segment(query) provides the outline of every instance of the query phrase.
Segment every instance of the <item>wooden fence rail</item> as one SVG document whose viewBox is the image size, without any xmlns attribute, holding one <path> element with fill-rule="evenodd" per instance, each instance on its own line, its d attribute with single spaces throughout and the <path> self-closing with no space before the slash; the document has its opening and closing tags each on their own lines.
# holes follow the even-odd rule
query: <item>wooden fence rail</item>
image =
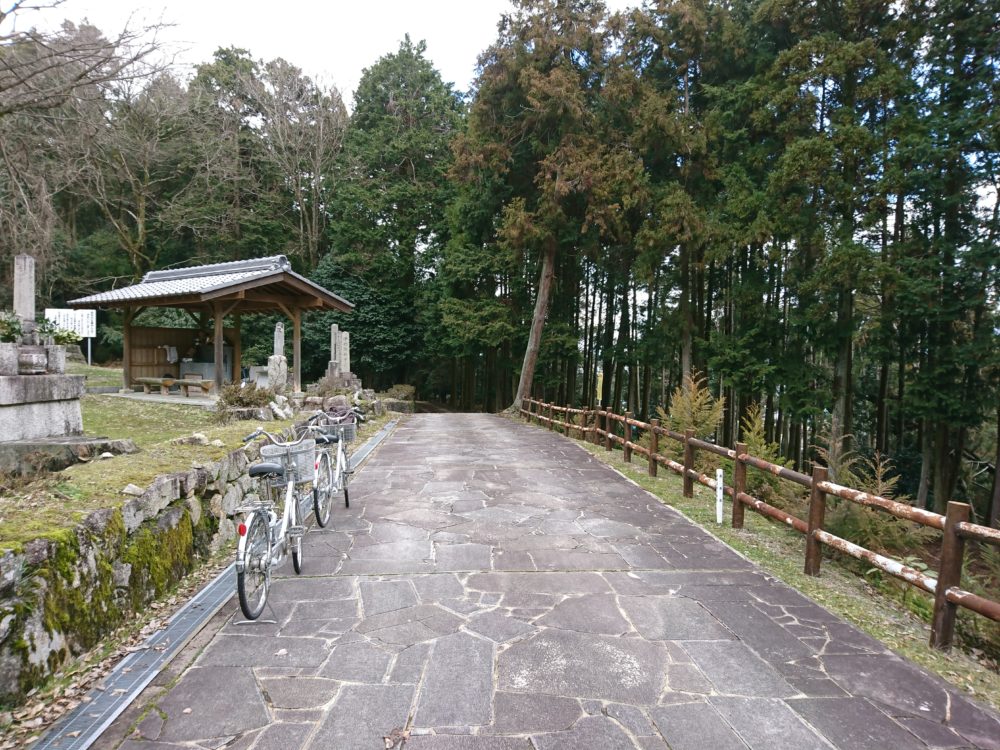
<svg viewBox="0 0 1000 750">
<path fill-rule="evenodd" d="M 634 418 L 630 413 L 618 414 L 608 409 L 579 409 L 526 399 L 520 409 L 522 415 L 553 430 L 560 426 L 570 436 L 575 432 L 610 451 L 616 444 L 622 447 L 624 459 L 630 463 L 634 453 L 646 458 L 649 476 L 656 476 L 660 465 L 682 476 L 684 497 L 692 497 L 694 482 L 715 489 L 716 480 L 694 469 L 697 451 L 705 451 L 733 461 L 733 485 L 723 487 L 723 493 L 733 500 L 731 522 L 732 528 L 743 528 L 745 507 L 806 535 L 804 572 L 815 577 L 820 574 L 823 545 L 863 561 L 935 597 L 930 642 L 934 648 L 948 650 L 952 644 L 957 608 L 961 606 L 1000 623 L 1000 603 L 960 589 L 965 541 L 971 539 L 1000 546 L 1000 530 L 968 522 L 971 510 L 968 504 L 949 502 L 945 516 L 828 481 L 825 467 L 815 467 L 810 476 L 748 454 L 746 444 L 739 443 L 732 449 L 697 439 L 690 430 L 683 434 L 662 427 L 657 419 L 647 423 Z M 830 495 L 943 532 L 937 579 L 899 561 L 864 548 L 823 529 L 826 499 Z M 805 487 L 810 493 L 808 519 L 800 519 L 747 493 L 746 474 L 748 466 Z M 683 463 L 676 462 L 659 453 L 664 438 L 680 443 L 683 448 Z M 650 446 L 646 447 L 634 441 L 634 429 L 650 434 Z"/>
</svg>

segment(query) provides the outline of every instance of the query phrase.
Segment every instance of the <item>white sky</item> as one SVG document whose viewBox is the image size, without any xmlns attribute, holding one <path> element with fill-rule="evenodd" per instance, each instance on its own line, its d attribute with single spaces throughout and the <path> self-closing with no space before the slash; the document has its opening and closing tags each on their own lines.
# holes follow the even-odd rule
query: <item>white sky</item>
<svg viewBox="0 0 1000 750">
<path fill-rule="evenodd" d="M 209 61 L 216 48 L 233 46 L 248 49 L 255 59 L 284 58 L 324 85 L 336 85 L 350 109 L 353 104 L 353 95 L 363 71 L 382 56 L 395 52 L 407 32 L 414 42 L 427 40 L 426 56 L 459 92 L 469 89 L 478 55 L 496 39 L 498 20 L 512 8 L 507 0 L 277 0 L 67 0 L 58 7 L 41 13 L 26 13 L 18 23 L 51 27 L 65 18 L 77 22 L 85 18 L 110 37 L 127 25 L 135 27 L 162 21 L 174 25 L 161 33 L 160 39 L 177 53 L 178 73 L 187 78 L 194 65 Z M 638 0 L 609 0 L 607 4 L 612 10 L 638 4 Z"/>
</svg>

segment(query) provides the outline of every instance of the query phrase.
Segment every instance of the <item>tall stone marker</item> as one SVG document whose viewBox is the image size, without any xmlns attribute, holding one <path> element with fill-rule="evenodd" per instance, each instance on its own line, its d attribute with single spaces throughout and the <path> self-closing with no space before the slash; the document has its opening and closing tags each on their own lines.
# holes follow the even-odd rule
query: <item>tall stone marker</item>
<svg viewBox="0 0 1000 750">
<path fill-rule="evenodd" d="M 14 260 L 14 313 L 21 319 L 23 328 L 29 331 L 34 329 L 35 315 L 35 260 L 33 256 L 19 253 Z"/>
<path fill-rule="evenodd" d="M 287 361 L 284 355 L 284 347 L 285 343 L 283 323 L 277 322 L 274 331 L 274 354 L 268 358 L 268 386 L 278 394 L 284 393 L 287 387 L 288 377 L 288 370 Z"/>
<path fill-rule="evenodd" d="M 339 355 L 340 368 L 342 373 L 351 373 L 350 342 L 350 333 L 345 331 L 341 335 L 341 341 Z"/>
<path fill-rule="evenodd" d="M 327 376 L 338 377 L 341 371 L 339 353 L 341 336 L 338 324 L 335 323 L 331 325 L 331 351 L 329 364 L 327 372 Z"/>
</svg>

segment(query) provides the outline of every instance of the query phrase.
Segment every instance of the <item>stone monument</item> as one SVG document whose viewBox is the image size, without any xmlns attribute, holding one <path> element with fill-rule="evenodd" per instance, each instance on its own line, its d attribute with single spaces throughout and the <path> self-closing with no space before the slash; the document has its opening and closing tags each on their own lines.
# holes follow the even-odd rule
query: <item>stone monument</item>
<svg viewBox="0 0 1000 750">
<path fill-rule="evenodd" d="M 357 390 L 361 388 L 361 380 L 351 372 L 350 343 L 350 333 L 345 331 L 340 331 L 338 324 L 331 324 L 331 356 L 326 373 L 326 377 L 334 387 Z"/>
<path fill-rule="evenodd" d="M 33 256 L 17 255 L 14 264 L 14 313 L 19 318 L 22 331 L 21 342 L 0 343 L 0 441 L 9 442 L 82 435 L 80 399 L 85 390 L 83 376 L 65 375 L 65 348 L 39 341 L 35 323 L 35 262 Z"/>
<path fill-rule="evenodd" d="M 282 322 L 278 322 L 275 327 L 274 334 L 274 354 L 268 358 L 267 370 L 268 386 L 277 394 L 283 394 L 287 387 L 288 379 L 288 369 L 287 360 L 284 354 L 284 326 Z"/>
</svg>

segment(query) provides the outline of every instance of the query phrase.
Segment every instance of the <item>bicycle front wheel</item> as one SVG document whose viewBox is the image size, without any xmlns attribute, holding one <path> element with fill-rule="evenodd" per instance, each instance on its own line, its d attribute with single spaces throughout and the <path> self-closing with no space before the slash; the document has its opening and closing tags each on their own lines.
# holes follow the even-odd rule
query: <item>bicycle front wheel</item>
<svg viewBox="0 0 1000 750">
<path fill-rule="evenodd" d="M 237 589 L 241 609 L 245 617 L 250 620 L 256 620 L 263 610 L 267 599 L 270 580 L 271 549 L 269 529 L 266 514 L 259 512 L 252 512 L 246 522 L 246 531 L 242 547 L 242 569 L 237 572 Z"/>
<path fill-rule="evenodd" d="M 342 467 L 342 471 L 340 479 L 340 483 L 343 490 L 344 496 L 345 507 L 350 508 L 349 498 L 348 483 L 350 475 L 350 465 L 344 444 L 341 442 L 339 446 L 340 456 L 340 463 Z"/>
<path fill-rule="evenodd" d="M 313 494 L 314 516 L 319 527 L 325 527 L 329 521 L 333 488 L 333 471 L 328 453 L 323 452 L 321 456 L 313 487 Z"/>
<path fill-rule="evenodd" d="M 291 548 L 291 553 L 294 572 L 299 575 L 302 570 L 302 539 L 305 529 L 301 524 L 305 522 L 298 517 L 300 496 L 297 488 L 290 499 L 293 503 L 291 522 L 292 526 L 288 532 L 289 536 L 288 541 Z"/>
</svg>

